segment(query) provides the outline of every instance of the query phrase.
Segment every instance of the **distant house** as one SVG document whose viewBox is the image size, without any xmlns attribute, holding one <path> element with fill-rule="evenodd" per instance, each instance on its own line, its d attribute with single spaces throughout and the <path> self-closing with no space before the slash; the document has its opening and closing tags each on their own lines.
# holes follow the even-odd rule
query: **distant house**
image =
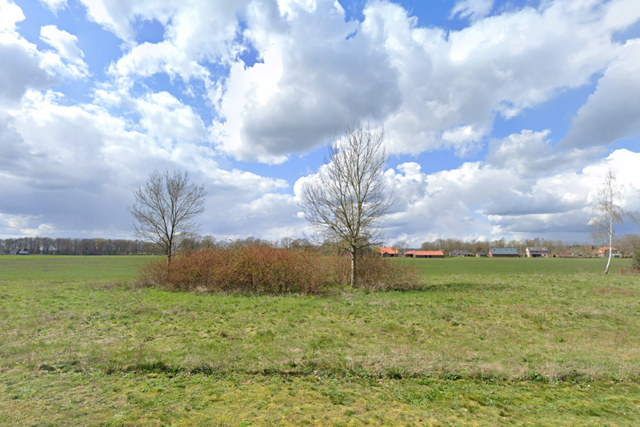
<svg viewBox="0 0 640 427">
<path fill-rule="evenodd" d="M 526 256 L 529 257 L 549 257 L 549 249 L 546 247 L 527 247 L 526 250 Z"/>
<path fill-rule="evenodd" d="M 516 248 L 490 248 L 489 253 L 489 257 L 518 257 L 520 256 Z"/>
<path fill-rule="evenodd" d="M 379 247 L 379 252 L 382 257 L 398 257 L 398 251 L 396 248 L 388 247 Z"/>
<path fill-rule="evenodd" d="M 444 258 L 444 253 L 441 251 L 409 251 L 404 254 L 405 257 L 422 258 Z"/>
<path fill-rule="evenodd" d="M 478 251 L 475 256 L 478 257 L 486 257 L 487 255 L 486 253 L 482 251 Z"/>
<path fill-rule="evenodd" d="M 611 253 L 612 257 L 619 257 L 620 255 L 618 251 L 615 247 L 611 247 L 607 246 L 608 247 L 602 247 L 598 249 L 597 254 L 598 257 L 608 257 L 609 255 L 609 251 L 611 248 Z"/>
<path fill-rule="evenodd" d="M 30 252 L 26 249 L 21 249 L 19 250 L 14 254 L 19 255 L 30 255 Z"/>
<path fill-rule="evenodd" d="M 472 257 L 473 255 L 470 251 L 466 250 L 454 250 L 449 253 L 450 258 L 451 257 Z"/>
</svg>

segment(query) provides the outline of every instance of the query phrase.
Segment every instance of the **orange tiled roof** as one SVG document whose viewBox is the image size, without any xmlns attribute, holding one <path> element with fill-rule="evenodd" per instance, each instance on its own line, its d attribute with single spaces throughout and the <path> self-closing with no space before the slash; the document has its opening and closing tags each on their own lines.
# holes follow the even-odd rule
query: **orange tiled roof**
<svg viewBox="0 0 640 427">
<path fill-rule="evenodd" d="M 411 251 L 407 253 L 411 253 L 415 256 L 444 256 L 443 252 L 441 251 Z"/>
<path fill-rule="evenodd" d="M 598 249 L 598 254 L 603 253 L 608 250 L 609 250 L 610 247 L 602 247 Z M 613 247 L 611 247 L 612 252 L 613 251 L 617 251 L 617 248 Z"/>
<path fill-rule="evenodd" d="M 386 254 L 384 253 L 393 254 L 398 254 L 398 250 L 394 248 L 390 247 L 380 247 L 380 254 Z"/>
</svg>

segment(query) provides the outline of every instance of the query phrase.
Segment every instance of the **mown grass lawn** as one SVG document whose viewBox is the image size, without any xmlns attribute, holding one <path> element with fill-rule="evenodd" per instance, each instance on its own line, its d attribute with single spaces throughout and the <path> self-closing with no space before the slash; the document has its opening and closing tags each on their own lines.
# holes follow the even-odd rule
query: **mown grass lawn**
<svg viewBox="0 0 640 427">
<path fill-rule="evenodd" d="M 172 293 L 133 285 L 139 267 L 150 258 L 132 257 L 0 257 L 0 425 L 401 425 L 589 425 L 634 426 L 640 424 L 640 282 L 638 276 L 594 273 L 604 267 L 603 260 L 552 259 L 548 260 L 401 260 L 420 264 L 427 283 L 422 291 L 374 293 L 347 290 L 323 297 L 282 296 L 201 295 Z M 628 267 L 628 260 L 615 260 L 614 271 Z"/>
</svg>

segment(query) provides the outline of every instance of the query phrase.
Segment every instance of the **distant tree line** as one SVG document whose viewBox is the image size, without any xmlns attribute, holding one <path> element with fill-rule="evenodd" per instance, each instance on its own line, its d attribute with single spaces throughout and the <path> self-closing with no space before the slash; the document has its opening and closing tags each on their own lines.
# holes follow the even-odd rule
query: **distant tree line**
<svg viewBox="0 0 640 427">
<path fill-rule="evenodd" d="M 32 254 L 57 255 L 142 255 L 159 254 L 158 250 L 153 244 L 139 240 L 92 238 L 60 238 L 38 237 L 23 237 L 19 238 L 0 239 L 0 254 L 11 254 L 24 249 L 28 250 Z"/>
<path fill-rule="evenodd" d="M 0 239 L 0 254 L 14 254 L 21 250 L 26 250 L 32 254 L 55 255 L 163 255 L 163 250 L 153 243 L 140 240 L 93 238 L 60 238 L 38 237 L 21 237 L 19 238 Z M 288 237 L 275 241 L 270 241 L 252 237 L 241 239 L 235 239 L 219 240 L 209 235 L 204 236 L 194 233 L 178 236 L 175 252 L 182 253 L 188 253 L 196 250 L 218 248 L 231 248 L 245 246 L 268 246 L 276 248 L 299 249 L 330 252 L 334 247 L 329 243 L 321 245 L 314 245 L 305 239 L 296 239 Z"/>
<path fill-rule="evenodd" d="M 0 254 L 15 253 L 23 248 L 32 254 L 63 255 L 162 255 L 162 250 L 152 243 L 139 240 L 92 238 L 60 238 L 36 237 L 22 237 L 19 238 L 0 239 Z M 420 248 L 410 248 L 403 240 L 391 245 L 403 252 L 410 249 L 433 250 L 442 250 L 447 257 L 452 250 L 465 249 L 473 253 L 480 251 L 487 253 L 490 247 L 515 247 L 523 256 L 527 247 L 547 247 L 552 255 L 568 255 L 572 254 L 593 255 L 604 244 L 594 245 L 588 243 L 566 242 L 561 240 L 539 239 L 506 240 L 505 238 L 491 241 L 466 241 L 459 239 L 440 239 L 423 243 Z M 320 243 L 313 243 L 306 239 L 286 237 L 278 240 L 267 240 L 251 237 L 240 239 L 218 239 L 209 235 L 203 236 L 196 233 L 190 233 L 178 237 L 175 251 L 179 253 L 189 253 L 197 250 L 217 248 L 232 248 L 246 246 L 259 246 L 320 252 L 328 254 L 344 254 L 345 252 L 340 242 L 328 239 Z M 640 236 L 632 234 L 618 236 L 612 245 L 617 248 L 622 255 L 631 255 L 640 243 Z"/>
</svg>

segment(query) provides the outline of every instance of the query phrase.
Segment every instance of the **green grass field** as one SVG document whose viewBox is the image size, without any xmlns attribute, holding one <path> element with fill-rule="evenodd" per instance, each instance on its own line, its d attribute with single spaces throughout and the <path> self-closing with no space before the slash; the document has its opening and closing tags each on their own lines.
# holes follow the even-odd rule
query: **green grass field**
<svg viewBox="0 0 640 427">
<path fill-rule="evenodd" d="M 461 425 L 640 426 L 640 277 L 629 275 L 602 275 L 605 259 L 478 259 L 398 260 L 418 264 L 427 282 L 422 291 L 375 293 L 347 291 L 322 297 L 214 295 L 181 294 L 134 286 L 138 269 L 153 257 L 3 257 L 0 263 L 0 425 Z M 615 259 L 612 269 L 629 268 L 631 261 Z"/>
<path fill-rule="evenodd" d="M 49 282 L 78 281 L 110 282 L 117 281 L 126 281 L 135 279 L 141 267 L 145 265 L 151 260 L 159 258 L 152 256 L 57 256 L 35 255 L 26 256 L 14 255 L 0 256 L 0 281 L 45 281 Z"/>
</svg>

